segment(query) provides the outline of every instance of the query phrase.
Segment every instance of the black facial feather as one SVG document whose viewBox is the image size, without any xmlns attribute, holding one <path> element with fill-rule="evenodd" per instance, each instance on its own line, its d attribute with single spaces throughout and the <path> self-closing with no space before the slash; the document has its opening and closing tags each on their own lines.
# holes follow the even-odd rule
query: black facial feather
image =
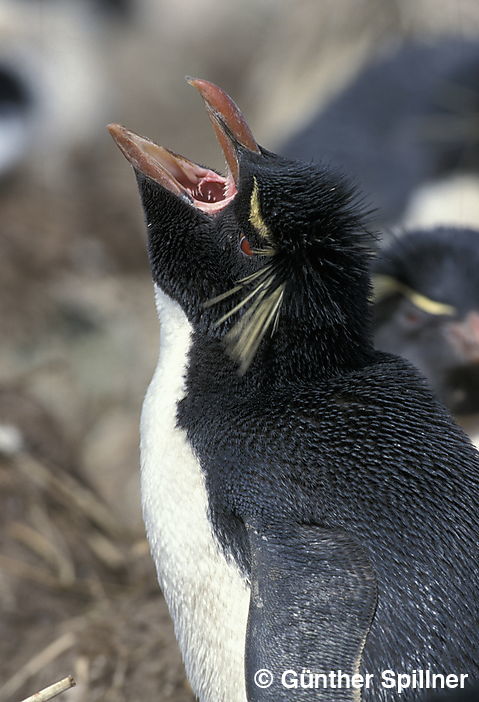
<svg viewBox="0 0 479 702">
<path fill-rule="evenodd" d="M 214 220 L 190 205 L 187 201 L 177 197 L 141 173 L 136 173 L 144 210 L 148 235 L 148 250 L 153 280 L 170 296 L 181 303 L 184 310 L 191 322 L 201 327 L 208 326 L 211 332 L 212 326 L 205 317 L 202 305 L 224 281 L 234 284 L 230 275 L 224 240 L 216 235 L 214 228 Z"/>
<path fill-rule="evenodd" d="M 345 180 L 323 169 L 284 159 L 263 150 L 261 155 L 246 154 L 240 159 L 241 177 L 238 194 L 232 205 L 238 231 L 247 236 L 254 254 L 247 263 L 251 272 L 238 278 L 235 285 L 207 302 L 207 308 L 231 300 L 225 312 L 218 316 L 219 323 L 228 322 L 224 330 L 227 350 L 240 363 L 240 372 L 246 372 L 264 338 L 274 345 L 274 336 L 309 329 L 318 335 L 317 349 L 326 346 L 321 340 L 331 333 L 331 348 L 322 348 L 322 366 L 334 365 L 333 344 L 351 348 L 367 343 L 368 311 L 367 307 L 370 236 L 364 229 L 364 215 L 356 192 Z M 267 234 L 262 233 L 252 224 L 251 209 L 254 196 Z"/>
<path fill-rule="evenodd" d="M 370 247 L 369 236 L 364 230 L 366 216 L 359 195 L 345 177 L 324 166 L 286 159 L 262 149 L 262 154 L 247 154 L 240 160 L 241 170 L 240 190 L 245 190 L 245 197 L 236 198 L 234 205 L 238 220 L 247 222 L 254 179 L 258 185 L 259 197 L 263 216 L 271 231 L 273 240 L 280 250 L 293 254 L 303 252 L 304 257 L 314 266 L 321 258 L 321 244 L 328 239 L 335 240 L 335 236 L 340 236 L 340 249 L 343 254 L 349 249 L 356 252 L 360 247 Z M 330 245 L 325 250 L 332 250 L 334 246 Z"/>
<path fill-rule="evenodd" d="M 210 217 L 139 173 L 138 179 L 148 226 L 150 259 L 155 282 L 182 305 L 190 320 L 210 338 L 221 339 L 228 353 L 238 365 L 241 375 L 246 372 L 260 349 L 294 364 L 299 347 L 289 348 L 292 333 L 296 341 L 316 338 L 315 345 L 319 367 L 332 371 L 340 362 L 352 366 L 362 361 L 369 350 L 368 272 L 370 235 L 364 229 L 362 209 L 356 191 L 343 179 L 319 167 L 286 160 L 268 152 L 258 155 L 247 152 L 240 157 L 240 183 L 232 204 Z M 255 186 L 264 224 L 272 234 L 266 242 L 251 223 L 252 193 Z M 241 236 L 247 236 L 254 254 L 246 257 L 240 247 Z"/>
</svg>

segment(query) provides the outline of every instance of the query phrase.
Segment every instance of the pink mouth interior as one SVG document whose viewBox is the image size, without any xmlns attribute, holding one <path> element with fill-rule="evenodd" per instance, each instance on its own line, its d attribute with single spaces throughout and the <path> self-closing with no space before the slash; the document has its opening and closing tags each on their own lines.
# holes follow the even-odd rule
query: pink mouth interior
<svg viewBox="0 0 479 702">
<path fill-rule="evenodd" d="M 233 176 L 227 164 L 227 176 L 224 177 L 209 169 L 202 167 L 186 158 L 154 143 L 150 140 L 135 134 L 120 125 L 113 124 L 109 126 L 111 134 L 126 157 L 135 168 L 168 189 L 177 196 L 182 197 L 198 209 L 206 213 L 212 214 L 224 208 L 236 196 L 237 188 Z"/>
<path fill-rule="evenodd" d="M 171 163 L 168 164 L 168 169 L 170 173 L 184 190 L 186 195 L 191 199 L 194 206 L 203 211 L 211 213 L 219 210 L 226 206 L 236 195 L 237 189 L 232 177 L 229 173 L 226 178 L 211 170 L 203 168 L 190 162 L 182 161 L 180 166 L 177 162 L 177 167 L 173 169 Z"/>
<path fill-rule="evenodd" d="M 226 178 L 209 169 L 204 168 L 181 156 L 161 147 L 148 144 L 143 144 L 143 149 L 156 163 L 167 178 L 171 179 L 178 188 L 192 203 L 197 208 L 207 213 L 213 213 L 225 207 L 236 195 L 237 189 L 233 178 L 229 171 Z"/>
</svg>

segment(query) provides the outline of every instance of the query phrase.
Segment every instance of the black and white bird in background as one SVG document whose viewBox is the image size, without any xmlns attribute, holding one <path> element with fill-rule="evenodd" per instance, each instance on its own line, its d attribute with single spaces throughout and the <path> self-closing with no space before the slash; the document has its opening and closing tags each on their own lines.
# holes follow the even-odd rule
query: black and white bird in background
<svg viewBox="0 0 479 702">
<path fill-rule="evenodd" d="M 425 198 L 433 185 L 444 199 L 447 185 L 454 192 L 455 183 L 464 193 L 464 185 L 468 176 L 479 191 L 479 41 L 444 37 L 421 42 L 406 41 L 394 50 L 384 51 L 365 67 L 335 99 L 288 139 L 281 149 L 286 155 L 304 160 L 331 161 L 356 181 L 377 209 L 377 221 L 385 227 L 401 223 L 412 224 L 420 215 L 419 190 Z M 467 214 L 456 211 L 454 221 Z M 444 224 L 452 223 L 441 214 Z M 479 209 L 476 202 L 476 223 Z"/>
<path fill-rule="evenodd" d="M 0 4 L 0 179 L 6 178 L 11 171 L 22 165 L 37 169 L 36 173 L 45 176 L 57 173 L 72 150 L 99 136 L 113 93 L 108 86 L 103 52 L 107 51 L 109 34 L 116 23 L 127 23 L 133 6 L 130 0 L 3 0 Z"/>
<path fill-rule="evenodd" d="M 479 568 L 479 455 L 413 366 L 396 356 L 373 350 L 369 274 L 371 239 L 357 192 L 331 169 L 281 157 L 259 146 L 238 108 L 220 88 L 204 80 L 189 80 L 201 93 L 228 165 L 225 177 L 118 125 L 110 125 L 111 134 L 135 170 L 146 221 L 148 249 L 161 328 L 158 365 L 144 402 L 141 431 L 143 511 L 151 549 L 193 690 L 201 702 L 274 702 L 311 699 L 311 689 L 286 689 L 280 677 L 286 669 L 373 673 L 376 682 L 362 692 L 364 702 L 428 700 L 430 689 L 387 690 L 379 684 L 381 670 L 454 670 L 467 675 L 467 686 L 479 680 Z M 358 689 L 321 689 L 322 700 L 358 701 Z M 256 670 L 272 670 L 273 684 L 262 687 L 255 682 Z"/>
<path fill-rule="evenodd" d="M 477 41 L 446 37 L 419 43 L 407 43 L 373 60 L 338 97 L 285 145 L 286 154 L 307 159 L 330 160 L 339 165 L 359 182 L 377 210 L 376 219 L 383 228 L 385 245 L 374 265 L 376 342 L 379 348 L 400 354 L 412 361 L 428 378 L 437 394 L 459 418 L 475 440 L 479 440 L 479 422 L 474 415 L 479 411 L 479 136 L 479 45 Z"/>
<path fill-rule="evenodd" d="M 379 348 L 402 355 L 412 361 L 428 378 L 437 395 L 451 409 L 471 435 L 474 441 L 478 440 L 475 415 L 479 412 L 479 230 L 449 227 L 439 227 L 422 230 L 410 230 L 395 239 L 378 257 L 374 264 L 375 303 L 374 308 L 375 339 Z"/>
</svg>

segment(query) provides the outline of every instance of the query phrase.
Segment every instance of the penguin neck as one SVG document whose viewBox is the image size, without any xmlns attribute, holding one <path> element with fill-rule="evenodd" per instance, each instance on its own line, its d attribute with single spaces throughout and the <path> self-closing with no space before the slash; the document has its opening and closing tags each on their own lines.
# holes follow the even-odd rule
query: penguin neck
<svg viewBox="0 0 479 702">
<path fill-rule="evenodd" d="M 329 377 L 338 373 L 356 369 L 369 363 L 374 351 L 368 326 L 364 325 L 359 329 L 355 326 L 310 326 L 299 323 L 289 323 L 279 327 L 271 342 L 270 351 L 265 350 L 264 355 L 270 355 L 272 360 L 273 375 L 289 379 L 310 380 L 314 378 Z"/>
<path fill-rule="evenodd" d="M 210 338 L 198 331 L 193 334 L 186 377 L 188 390 L 198 391 L 209 396 L 214 403 L 214 396 L 221 397 L 222 404 L 229 398 L 250 398 L 258 394 L 266 394 L 275 387 L 291 384 L 317 382 L 323 379 L 361 367 L 370 363 L 374 352 L 366 330 L 359 338 L 352 338 L 350 333 L 336 334 L 334 343 L 327 337 L 322 339 L 321 330 L 300 325 L 298 327 L 280 326 L 271 340 L 259 349 L 251 365 L 243 375 L 239 375 L 237 363 L 229 358 L 221 340 Z"/>
</svg>

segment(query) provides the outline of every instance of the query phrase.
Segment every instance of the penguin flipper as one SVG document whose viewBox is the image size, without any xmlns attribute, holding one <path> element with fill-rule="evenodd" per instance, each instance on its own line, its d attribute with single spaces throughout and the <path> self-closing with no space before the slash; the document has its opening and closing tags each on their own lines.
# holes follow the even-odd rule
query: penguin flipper
<svg viewBox="0 0 479 702">
<path fill-rule="evenodd" d="M 246 640 L 245 663 L 247 696 L 249 702 L 262 702 L 311 699 L 312 689 L 299 686 L 299 676 L 303 670 L 326 674 L 340 670 L 351 675 L 359 672 L 362 650 L 373 619 L 376 603 L 376 578 L 365 552 L 346 532 L 327 530 L 311 524 L 265 525 L 250 521 L 246 526 L 251 550 L 251 597 Z M 342 700 L 358 700 L 358 688 L 343 691 Z M 328 700 L 337 690 L 319 688 L 321 699 Z M 256 671 L 269 671 L 274 679 L 270 687 L 268 672 L 260 674 Z M 290 671 L 296 672 L 297 687 L 286 687 L 294 683 L 295 677 Z M 291 673 L 282 680 L 285 670 Z M 306 684 L 312 679 L 306 674 Z"/>
</svg>

